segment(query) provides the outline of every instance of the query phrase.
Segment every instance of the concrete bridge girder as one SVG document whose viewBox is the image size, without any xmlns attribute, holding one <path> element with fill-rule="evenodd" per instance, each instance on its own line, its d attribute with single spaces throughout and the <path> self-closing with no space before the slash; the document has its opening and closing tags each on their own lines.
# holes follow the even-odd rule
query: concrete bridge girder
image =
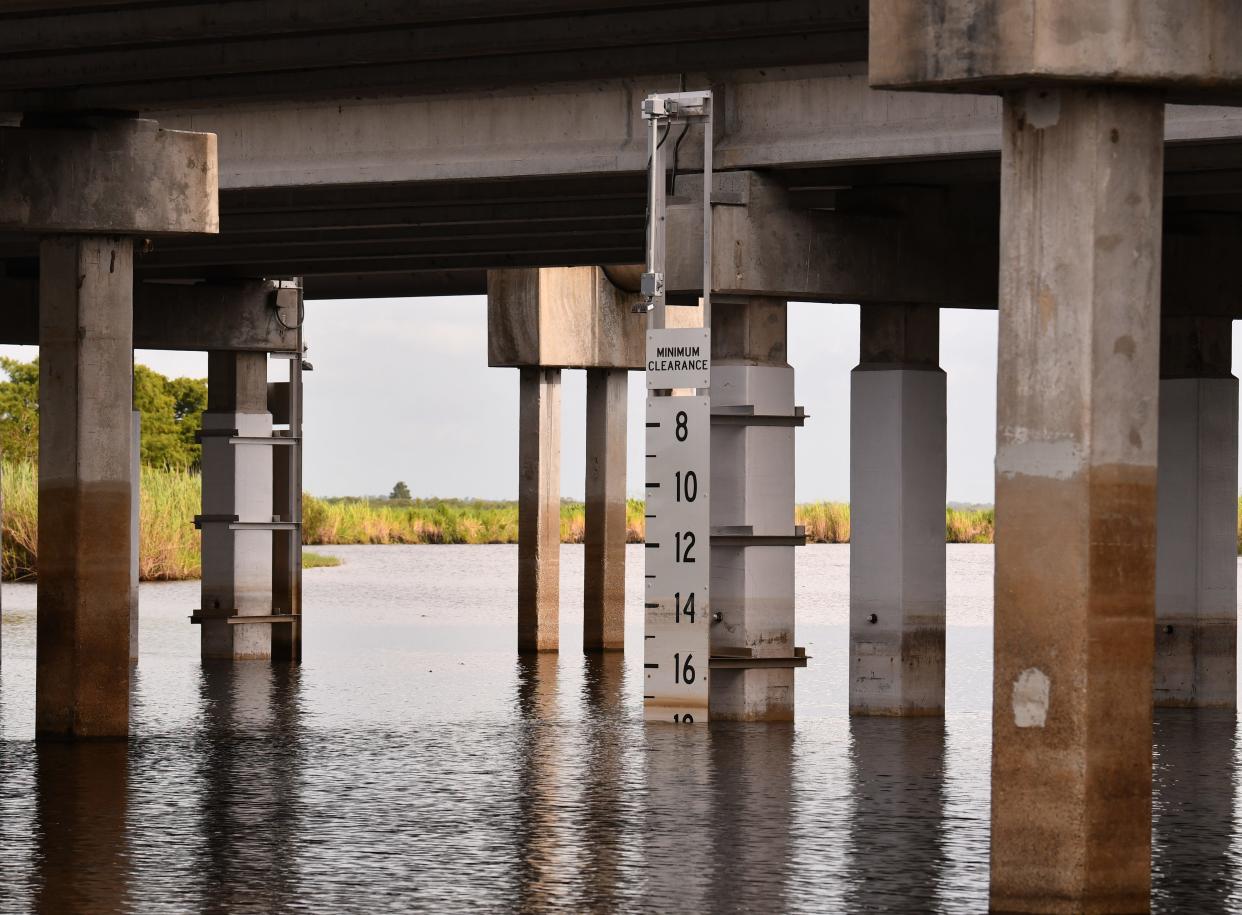
<svg viewBox="0 0 1242 915">
<path fill-rule="evenodd" d="M 829 198 L 809 199 L 788 188 L 777 173 L 743 171 L 719 174 L 714 182 L 714 294 L 777 296 L 791 300 L 877 304 L 901 303 L 964 308 L 996 308 L 1000 252 L 999 193 L 995 186 L 876 188 L 838 191 Z M 1220 213 L 1176 212 L 1164 220 L 1161 309 L 1167 316 L 1242 316 L 1242 300 L 1231 267 L 1242 255 L 1242 234 L 1234 217 Z M 701 176 L 689 175 L 678 179 L 676 195 L 669 207 L 670 244 L 668 286 L 672 294 L 694 295 L 701 273 Z"/>
</svg>

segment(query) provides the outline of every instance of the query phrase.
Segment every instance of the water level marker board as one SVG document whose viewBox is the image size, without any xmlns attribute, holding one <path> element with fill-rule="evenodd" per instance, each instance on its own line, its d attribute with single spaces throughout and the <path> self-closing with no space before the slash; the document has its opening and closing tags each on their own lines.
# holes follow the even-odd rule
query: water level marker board
<svg viewBox="0 0 1242 915">
<path fill-rule="evenodd" d="M 711 188 L 713 131 L 711 91 L 654 94 L 643 101 L 642 114 L 649 128 L 649 183 L 646 268 L 640 286 L 643 302 L 635 309 L 648 314 L 649 324 L 646 340 L 646 506 L 644 618 L 644 720 L 692 725 L 708 721 L 711 611 L 710 606 L 710 414 L 711 214 L 710 193 L 704 193 L 702 283 L 698 327 L 667 327 L 668 312 L 665 292 L 667 179 L 667 140 L 674 124 L 683 124 L 682 135 L 695 123 L 702 128 L 704 188 Z"/>
<path fill-rule="evenodd" d="M 703 329 L 655 329 L 648 331 L 646 453 L 646 489 L 644 705 L 646 719 L 688 724 L 707 719 L 710 642 L 710 529 L 709 484 L 710 408 L 708 395 L 696 393 L 709 387 L 710 332 Z"/>
</svg>

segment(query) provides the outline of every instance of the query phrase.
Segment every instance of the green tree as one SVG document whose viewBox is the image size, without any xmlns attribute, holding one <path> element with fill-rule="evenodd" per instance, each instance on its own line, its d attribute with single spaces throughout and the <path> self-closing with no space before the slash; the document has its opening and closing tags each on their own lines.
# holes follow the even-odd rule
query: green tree
<svg viewBox="0 0 1242 915">
<path fill-rule="evenodd" d="M 398 481 L 394 486 L 389 497 L 390 500 L 404 500 L 409 501 L 412 497 L 409 488 L 404 481 Z"/>
<path fill-rule="evenodd" d="M 206 380 L 185 378 L 169 379 L 145 366 L 135 365 L 133 386 L 134 407 L 140 412 L 142 421 L 141 460 L 144 465 L 183 470 L 198 468 L 201 462 L 201 448 L 195 440 L 195 433 L 201 426 L 201 413 L 207 403 Z M 0 448 L 5 459 L 13 461 L 37 461 L 39 428 L 38 409 L 39 366 L 37 360 L 27 363 L 0 357 L 0 367 L 8 376 L 8 381 L 0 381 Z"/>
<path fill-rule="evenodd" d="M 34 462 L 37 458 L 39 434 L 38 399 L 39 368 L 37 361 L 25 363 L 9 358 L 0 358 L 0 367 L 9 377 L 8 382 L 0 382 L 0 452 L 6 460 Z"/>
<path fill-rule="evenodd" d="M 197 442 L 195 436 L 201 428 L 202 413 L 207 407 L 207 380 L 181 377 L 166 381 L 168 391 L 172 397 L 174 404 L 173 415 L 183 451 L 192 457 L 191 467 L 198 469 L 201 463 L 201 447 Z"/>
</svg>

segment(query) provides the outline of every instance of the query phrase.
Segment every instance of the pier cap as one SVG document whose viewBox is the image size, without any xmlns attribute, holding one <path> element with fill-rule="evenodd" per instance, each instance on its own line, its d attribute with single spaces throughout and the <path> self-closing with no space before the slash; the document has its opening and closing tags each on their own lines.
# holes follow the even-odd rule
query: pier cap
<svg viewBox="0 0 1242 915">
<path fill-rule="evenodd" d="M 0 127 L 0 230 L 42 234 L 149 235 L 192 233 L 216 234 L 219 230 L 217 142 L 214 134 L 161 130 L 155 121 L 135 118 L 86 116 L 52 124 L 37 120 L 21 127 Z"/>
<path fill-rule="evenodd" d="M 1040 84 L 1116 84 L 1165 90 L 1171 101 L 1208 103 L 1242 95 L 1242 4 L 1230 0 L 942 0 L 870 0 L 870 81 L 875 88 L 993 93 Z"/>
</svg>

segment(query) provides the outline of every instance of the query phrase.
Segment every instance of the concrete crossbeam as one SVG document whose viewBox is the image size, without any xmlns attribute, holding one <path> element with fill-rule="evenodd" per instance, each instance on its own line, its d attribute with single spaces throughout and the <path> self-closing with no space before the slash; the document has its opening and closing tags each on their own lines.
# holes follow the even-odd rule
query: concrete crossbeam
<svg viewBox="0 0 1242 915">
<path fill-rule="evenodd" d="M 215 233 L 219 231 L 216 138 L 210 134 L 163 130 L 152 120 L 107 117 L 73 116 L 66 118 L 33 119 L 30 126 L 0 128 L 0 230 L 35 234 L 80 232 L 101 235 L 156 235 L 168 233 Z"/>
<path fill-rule="evenodd" d="M 854 195 L 831 212 L 812 210 L 798 204 L 777 180 L 758 172 L 745 171 L 716 176 L 713 192 L 713 293 L 736 295 L 767 295 L 796 300 L 874 303 L 898 302 L 981 308 L 995 307 L 998 254 L 997 210 L 993 194 L 932 189 L 875 199 L 865 194 Z M 692 293 L 701 285 L 701 176 L 687 176 L 678 182 L 678 198 L 668 211 L 669 263 L 667 283 L 670 293 Z"/>
<path fill-rule="evenodd" d="M 488 272 L 488 366 L 641 369 L 644 365 L 646 318 L 631 311 L 638 296 L 616 288 L 601 268 L 591 267 L 494 270 Z"/>
<path fill-rule="evenodd" d="M 119 738 L 128 737 L 131 615 L 132 403 L 132 241 L 84 236 L 46 239 L 41 246 L 39 526 L 36 691 L 36 734 L 40 739 Z"/>
<path fill-rule="evenodd" d="M 256 280 L 206 284 L 136 283 L 133 288 L 133 341 L 135 348 L 202 351 L 218 350 L 264 352 L 296 351 L 297 333 L 290 329 L 299 323 L 299 310 L 295 295 L 282 292 L 276 282 Z M 38 283 L 33 279 L 0 277 L 0 301 L 4 318 L 0 323 L 0 343 L 7 345 L 33 345 L 38 343 Z"/>
<path fill-rule="evenodd" d="M 1164 89 L 1176 98 L 1200 101 L 1225 96 L 1242 97 L 1242 50 L 1234 38 L 1242 29 L 1242 8 L 1230 0 L 1097 0 L 1086 5 L 1078 0 L 952 0 L 934 4 L 919 0 L 875 0 L 871 5 L 870 53 L 872 85 L 883 88 L 928 89 L 939 91 L 995 92 L 1037 84 L 1130 84 Z"/>
</svg>

